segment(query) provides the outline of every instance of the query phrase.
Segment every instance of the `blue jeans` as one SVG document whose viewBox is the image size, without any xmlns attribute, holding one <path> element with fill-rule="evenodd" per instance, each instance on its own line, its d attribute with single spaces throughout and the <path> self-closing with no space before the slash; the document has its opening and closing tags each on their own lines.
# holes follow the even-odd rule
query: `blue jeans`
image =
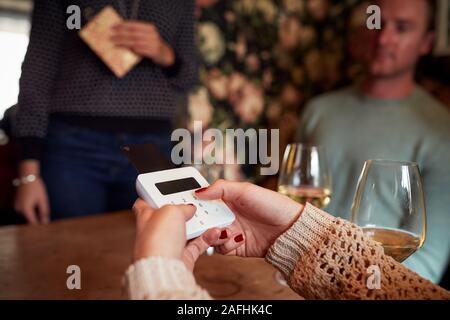
<svg viewBox="0 0 450 320">
<path fill-rule="evenodd" d="M 121 150 L 120 146 L 126 144 L 143 144 L 151 143 L 157 146 L 166 154 L 170 155 L 170 132 L 146 134 L 119 134 L 96 131 L 59 122 L 51 121 L 46 140 L 41 173 L 46 186 L 49 197 L 52 220 L 73 217 L 78 217 L 92 214 L 130 209 L 137 197 L 135 189 L 135 181 L 138 173 Z"/>
</svg>

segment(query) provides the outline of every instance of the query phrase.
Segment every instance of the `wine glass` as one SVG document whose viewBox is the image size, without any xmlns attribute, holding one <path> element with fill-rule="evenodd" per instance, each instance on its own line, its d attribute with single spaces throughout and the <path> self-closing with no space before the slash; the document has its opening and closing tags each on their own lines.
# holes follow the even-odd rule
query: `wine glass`
<svg viewBox="0 0 450 320">
<path fill-rule="evenodd" d="M 323 208 L 327 206 L 331 199 L 331 177 L 329 173 L 325 155 L 324 147 L 320 146 L 308 145 L 297 143 L 287 145 L 285 151 L 278 181 L 278 192 L 285 195 L 298 202 L 304 205 L 308 202 L 319 208 Z M 286 281 L 280 272 L 276 272 L 276 280 L 282 285 L 286 285 Z"/>
<path fill-rule="evenodd" d="M 310 146 L 302 144 L 289 144 L 286 148 L 278 182 L 278 192 L 285 195 L 298 202 L 304 205 L 308 202 L 319 208 L 323 208 L 327 206 L 331 199 L 331 176 L 329 175 L 328 168 L 326 161 L 324 148 L 320 146 Z"/>
<path fill-rule="evenodd" d="M 367 160 L 364 165 L 357 187 L 351 210 L 351 221 L 363 228 L 364 233 L 382 245 L 386 254 L 392 257 L 398 262 L 402 262 L 423 245 L 426 234 L 426 213 L 425 202 L 420 171 L 417 163 L 385 160 Z"/>
</svg>

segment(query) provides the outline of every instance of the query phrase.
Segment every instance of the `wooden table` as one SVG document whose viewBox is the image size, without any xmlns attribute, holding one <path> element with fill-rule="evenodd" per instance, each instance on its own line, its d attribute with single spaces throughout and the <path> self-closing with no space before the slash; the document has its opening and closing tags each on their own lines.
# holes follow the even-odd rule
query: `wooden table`
<svg viewBox="0 0 450 320">
<path fill-rule="evenodd" d="M 0 299 L 123 299 L 121 282 L 124 272 L 129 264 L 134 240 L 134 218 L 130 211 L 55 222 L 49 225 L 33 227 L 27 226 L 0 227 Z M 274 279 L 275 269 L 261 259 L 246 259 L 216 255 L 202 256 L 196 266 L 195 275 L 199 283 L 216 298 L 223 299 L 300 299 L 297 295 L 288 288 L 279 285 Z M 78 265 L 81 269 L 81 290 L 68 290 L 66 284 L 67 276 L 66 270 L 69 265 Z"/>
</svg>

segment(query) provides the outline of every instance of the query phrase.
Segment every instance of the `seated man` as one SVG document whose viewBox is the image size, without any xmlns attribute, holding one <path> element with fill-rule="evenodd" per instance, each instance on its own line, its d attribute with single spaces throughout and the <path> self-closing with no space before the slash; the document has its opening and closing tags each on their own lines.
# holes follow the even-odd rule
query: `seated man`
<svg viewBox="0 0 450 320">
<path fill-rule="evenodd" d="M 432 30 L 433 20 L 433 4 L 426 0 L 380 0 L 376 2 L 381 8 L 382 30 L 370 32 L 372 36 L 366 62 L 366 76 L 362 82 L 351 87 L 316 98 L 306 107 L 297 135 L 298 142 L 323 145 L 326 150 L 333 180 L 333 196 L 327 211 L 337 213 L 344 218 L 349 218 L 354 193 L 364 162 L 369 159 L 385 159 L 418 162 L 423 177 L 427 211 L 427 237 L 423 248 L 406 260 L 405 265 L 433 282 L 439 282 L 446 268 L 450 249 L 450 112 L 414 82 L 416 64 L 420 58 L 431 50 L 434 35 Z"/>
</svg>

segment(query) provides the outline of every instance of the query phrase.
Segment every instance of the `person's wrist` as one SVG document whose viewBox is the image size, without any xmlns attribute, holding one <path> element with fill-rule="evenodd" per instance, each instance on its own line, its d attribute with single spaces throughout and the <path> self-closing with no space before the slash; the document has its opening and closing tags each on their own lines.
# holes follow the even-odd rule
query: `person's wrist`
<svg viewBox="0 0 450 320">
<path fill-rule="evenodd" d="M 304 205 L 301 204 L 295 201 L 291 200 L 292 201 L 290 210 L 286 211 L 288 212 L 288 219 L 287 217 L 288 222 L 284 225 L 282 234 L 292 227 L 293 224 L 298 220 L 302 213 L 304 209 Z"/>
<path fill-rule="evenodd" d="M 27 175 L 16 177 L 18 178 L 13 179 L 12 183 L 14 187 L 18 187 L 31 184 L 36 182 L 40 178 L 39 175 L 33 174 L 27 174 Z"/>
<path fill-rule="evenodd" d="M 133 259 L 133 263 L 134 262 L 144 259 L 154 256 L 154 254 L 152 250 L 146 247 L 142 248 L 141 246 L 137 246 L 134 251 Z"/>
<path fill-rule="evenodd" d="M 157 245 L 151 245 L 144 248 L 136 248 L 135 252 L 134 253 L 134 261 L 138 261 L 144 259 L 152 257 L 161 257 L 175 259 L 180 259 L 180 256 L 174 252 L 170 251 L 172 250 L 167 250 L 167 248 L 161 248 Z"/>
<path fill-rule="evenodd" d="M 324 242 L 329 233 L 329 227 L 333 225 L 336 218 L 317 208 L 308 203 L 304 206 L 300 215 L 294 223 L 282 234 L 277 238 L 266 254 L 265 259 L 280 270 L 287 279 L 301 257 L 309 252 L 319 244 Z"/>
<path fill-rule="evenodd" d="M 19 187 L 30 184 L 34 183 L 40 179 L 40 165 L 39 161 L 35 160 L 24 160 L 19 163 L 18 170 L 18 177 L 13 179 L 12 183 L 15 187 Z"/>
</svg>

